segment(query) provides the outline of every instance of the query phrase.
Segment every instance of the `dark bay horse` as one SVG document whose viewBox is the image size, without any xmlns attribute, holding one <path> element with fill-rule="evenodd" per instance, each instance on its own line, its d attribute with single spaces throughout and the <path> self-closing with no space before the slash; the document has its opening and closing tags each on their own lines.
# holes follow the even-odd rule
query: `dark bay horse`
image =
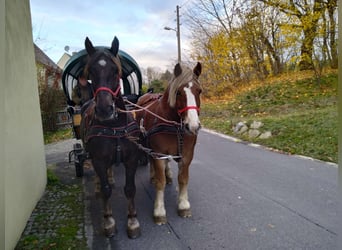
<svg viewBox="0 0 342 250">
<path fill-rule="evenodd" d="M 82 140 L 86 150 L 89 154 L 96 174 L 100 181 L 100 190 L 103 201 L 104 215 L 104 229 L 106 236 L 111 237 L 116 233 L 116 226 L 114 218 L 112 216 L 112 209 L 110 199 L 112 192 L 112 187 L 109 179 L 112 175 L 112 164 L 122 162 L 125 167 L 125 181 L 124 192 L 128 202 L 128 212 L 127 233 L 130 238 L 137 238 L 140 234 L 140 227 L 136 211 L 134 200 L 136 191 L 135 180 L 135 174 L 139 159 L 144 153 L 140 151 L 134 141 L 138 140 L 141 134 L 138 126 L 131 113 L 119 112 L 126 109 L 120 90 L 120 79 L 122 70 L 120 60 L 118 56 L 119 42 L 116 36 L 113 40 L 110 50 L 106 49 L 96 49 L 87 37 L 85 41 L 85 47 L 88 54 L 87 62 L 84 70 L 85 74 L 91 82 L 94 90 L 94 98 L 84 105 L 82 110 L 81 131 Z"/>
<path fill-rule="evenodd" d="M 162 157 L 150 157 L 151 177 L 155 186 L 156 192 L 153 215 L 155 223 L 160 225 L 167 223 L 164 201 L 164 191 L 166 183 L 172 180 L 168 163 L 168 156 L 175 156 L 174 158 L 178 163 L 178 215 L 182 217 L 191 217 L 190 203 L 188 199 L 189 166 L 193 158 L 195 145 L 197 140 L 197 134 L 200 128 L 199 112 L 201 88 L 198 79 L 201 73 L 201 64 L 198 62 L 193 70 L 187 67 L 177 64 L 174 69 L 173 79 L 170 82 L 165 92 L 161 95 L 150 93 L 143 95 L 138 101 L 137 105 L 145 107 L 145 110 L 136 112 L 136 118 L 145 131 L 147 140 L 146 146 Z"/>
</svg>

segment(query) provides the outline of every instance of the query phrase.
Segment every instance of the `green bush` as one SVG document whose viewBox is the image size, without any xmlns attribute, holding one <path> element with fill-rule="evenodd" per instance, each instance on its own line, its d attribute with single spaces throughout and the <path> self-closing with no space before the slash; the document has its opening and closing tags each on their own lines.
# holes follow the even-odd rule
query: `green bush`
<svg viewBox="0 0 342 250">
<path fill-rule="evenodd" d="M 66 107 L 66 99 L 62 90 L 60 89 L 54 88 L 47 85 L 41 85 L 39 89 L 40 105 L 42 120 L 43 129 L 44 133 L 47 132 L 52 132 L 57 131 L 58 127 L 57 126 L 57 111 L 62 109 Z"/>
</svg>

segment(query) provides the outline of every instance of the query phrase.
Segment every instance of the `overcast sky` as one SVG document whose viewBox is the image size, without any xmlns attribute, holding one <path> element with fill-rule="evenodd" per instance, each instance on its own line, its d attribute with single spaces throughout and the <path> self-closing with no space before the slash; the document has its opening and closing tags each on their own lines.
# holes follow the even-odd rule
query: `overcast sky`
<svg viewBox="0 0 342 250">
<path fill-rule="evenodd" d="M 63 54 L 65 46 L 69 46 L 69 53 L 84 49 L 84 42 L 86 35 L 93 42 L 94 46 L 110 46 L 114 36 L 117 36 L 120 42 L 120 49 L 126 52 L 132 56 L 142 68 L 153 67 L 158 67 L 163 71 L 166 69 L 172 69 L 177 59 L 177 43 L 176 32 L 172 30 L 168 31 L 163 29 L 166 26 L 176 29 L 176 5 L 180 6 L 180 15 L 190 4 L 190 0 L 123 0 L 119 1 L 111 0 L 30 0 L 33 35 L 34 42 L 54 61 L 57 62 Z M 189 60 L 189 43 L 187 40 L 186 30 L 182 30 L 185 27 L 181 27 L 182 59 Z"/>
</svg>

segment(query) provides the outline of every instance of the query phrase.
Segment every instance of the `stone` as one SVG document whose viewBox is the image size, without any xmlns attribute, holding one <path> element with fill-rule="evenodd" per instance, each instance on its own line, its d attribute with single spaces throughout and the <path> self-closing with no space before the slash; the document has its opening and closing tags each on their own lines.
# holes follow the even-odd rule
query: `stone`
<svg viewBox="0 0 342 250">
<path fill-rule="evenodd" d="M 248 129 L 247 124 L 246 126 L 245 122 L 240 122 L 238 123 L 237 123 L 233 130 L 234 133 L 237 134 L 241 134 L 245 133 Z"/>
<path fill-rule="evenodd" d="M 261 122 L 255 121 L 254 120 L 250 126 L 251 129 L 258 129 L 263 126 L 263 123 Z"/>
<path fill-rule="evenodd" d="M 267 131 L 263 133 L 258 137 L 261 139 L 267 139 L 271 137 L 272 137 L 272 135 L 271 131 Z"/>
<path fill-rule="evenodd" d="M 260 135 L 260 131 L 256 129 L 250 129 L 248 132 L 249 139 L 250 138 L 255 138 L 259 136 Z"/>
<path fill-rule="evenodd" d="M 245 123 L 241 122 L 238 122 L 234 128 L 234 130 L 233 128 L 234 133 L 238 133 L 243 126 L 245 126 Z"/>
<path fill-rule="evenodd" d="M 248 129 L 249 128 L 245 125 L 239 130 L 238 134 L 242 134 L 246 132 Z"/>
</svg>

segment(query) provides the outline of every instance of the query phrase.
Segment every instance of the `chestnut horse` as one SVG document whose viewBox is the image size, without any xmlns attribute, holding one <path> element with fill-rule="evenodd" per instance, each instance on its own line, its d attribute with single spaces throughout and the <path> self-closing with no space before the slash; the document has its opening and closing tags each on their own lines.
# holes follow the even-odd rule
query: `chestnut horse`
<svg viewBox="0 0 342 250">
<path fill-rule="evenodd" d="M 104 210 L 104 230 L 107 237 L 112 237 L 116 232 L 116 226 L 114 218 L 112 216 L 112 209 L 110 199 L 112 192 L 111 181 L 108 179 L 112 177 L 112 164 L 122 162 L 125 167 L 125 181 L 124 192 L 128 202 L 128 212 L 127 233 L 130 238 L 137 238 L 140 234 L 140 227 L 136 211 L 134 200 L 136 191 L 135 180 L 135 175 L 139 159 L 144 153 L 137 146 L 134 140 L 138 140 L 141 134 L 138 126 L 131 113 L 119 112 L 126 109 L 120 90 L 121 64 L 118 56 L 119 42 L 117 38 L 114 38 L 110 49 L 96 49 L 87 37 L 85 41 L 85 47 L 88 54 L 87 62 L 84 71 L 87 76 L 91 81 L 94 92 L 94 98 L 83 106 L 81 125 L 81 137 L 86 150 L 89 154 L 96 174 L 100 181 L 100 187 Z"/>
<path fill-rule="evenodd" d="M 197 135 L 200 128 L 199 112 L 200 108 L 200 98 L 201 88 L 198 79 L 201 73 L 201 64 L 197 63 L 196 67 L 192 71 L 190 68 L 177 64 L 174 69 L 174 75 L 165 92 L 161 95 L 148 93 L 139 98 L 137 105 L 145 108 L 136 112 L 136 118 L 140 125 L 146 132 L 146 147 L 153 151 L 153 157 L 150 157 L 151 177 L 156 190 L 153 217 L 156 224 L 161 225 L 167 222 L 165 206 L 164 205 L 164 191 L 166 183 L 172 180 L 168 163 L 170 156 L 178 162 L 178 215 L 182 217 L 191 217 L 190 203 L 188 197 L 189 166 L 193 158 L 195 145 L 197 140 Z"/>
</svg>

